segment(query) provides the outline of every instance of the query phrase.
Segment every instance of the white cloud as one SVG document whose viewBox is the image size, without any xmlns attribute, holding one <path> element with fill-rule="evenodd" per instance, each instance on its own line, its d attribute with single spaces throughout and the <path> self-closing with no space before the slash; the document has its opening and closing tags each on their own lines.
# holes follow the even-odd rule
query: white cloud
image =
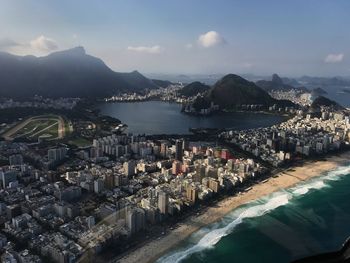
<svg viewBox="0 0 350 263">
<path fill-rule="evenodd" d="M 55 40 L 51 39 L 42 35 L 34 39 L 29 41 L 25 41 L 19 42 L 15 40 L 8 38 L 0 38 L 0 50 L 14 54 L 19 55 L 35 55 L 39 56 L 44 55 L 58 49 L 58 45 Z"/>
<path fill-rule="evenodd" d="M 343 61 L 344 57 L 344 54 L 340 53 L 338 54 L 330 54 L 326 56 L 325 61 L 327 63 L 337 63 Z"/>
<path fill-rule="evenodd" d="M 40 51 L 47 52 L 52 51 L 58 49 L 58 46 L 55 40 L 51 39 L 42 35 L 37 38 L 33 40 L 30 41 L 30 47 L 35 50 Z"/>
<path fill-rule="evenodd" d="M 198 41 L 198 43 L 202 46 L 206 48 L 212 47 L 226 43 L 225 39 L 217 32 L 215 31 L 210 31 L 206 33 L 199 36 Z"/>
<path fill-rule="evenodd" d="M 129 46 L 128 45 L 127 50 L 141 53 L 158 54 L 162 52 L 163 52 L 164 49 L 160 46 L 159 45 L 156 45 L 148 47 L 146 46 L 139 46 L 135 47 L 133 46 Z"/>
</svg>

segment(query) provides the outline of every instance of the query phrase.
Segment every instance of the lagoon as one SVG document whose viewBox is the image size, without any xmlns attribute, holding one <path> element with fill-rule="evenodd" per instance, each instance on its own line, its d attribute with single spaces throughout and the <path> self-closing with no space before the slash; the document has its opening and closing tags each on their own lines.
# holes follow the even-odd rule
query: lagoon
<svg viewBox="0 0 350 263">
<path fill-rule="evenodd" d="M 236 130 L 251 129 L 251 128 L 266 127 L 282 122 L 286 118 L 282 116 L 262 113 L 244 112 L 219 113 L 209 116 L 195 116 L 182 113 L 180 104 L 157 101 L 146 101 L 142 102 L 127 102 L 103 103 L 96 105 L 102 115 L 107 115 L 119 119 L 129 127 L 127 131 L 136 134 L 189 134 L 189 128 L 231 128 Z"/>
</svg>

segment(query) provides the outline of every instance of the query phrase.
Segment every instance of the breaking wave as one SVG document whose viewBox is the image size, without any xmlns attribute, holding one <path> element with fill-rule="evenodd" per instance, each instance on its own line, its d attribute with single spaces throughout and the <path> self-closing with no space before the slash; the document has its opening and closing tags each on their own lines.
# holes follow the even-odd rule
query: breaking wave
<svg viewBox="0 0 350 263">
<path fill-rule="evenodd" d="M 214 247 L 222 238 L 230 234 L 235 228 L 238 225 L 245 219 L 250 218 L 259 217 L 279 207 L 287 205 L 292 199 L 306 194 L 311 190 L 316 189 L 316 190 L 331 186 L 326 182 L 340 180 L 343 175 L 350 174 L 350 166 L 341 166 L 336 169 L 316 178 L 300 183 L 296 186 L 286 190 L 279 191 L 243 206 L 234 210 L 222 220 L 221 224 L 216 223 L 209 227 L 202 228 L 199 235 L 197 231 L 196 233 L 192 235 L 192 239 L 197 239 L 198 241 L 184 248 L 161 257 L 157 262 L 162 263 L 176 263 L 180 262 L 191 255 Z M 202 236 L 201 238 L 197 236 Z"/>
</svg>

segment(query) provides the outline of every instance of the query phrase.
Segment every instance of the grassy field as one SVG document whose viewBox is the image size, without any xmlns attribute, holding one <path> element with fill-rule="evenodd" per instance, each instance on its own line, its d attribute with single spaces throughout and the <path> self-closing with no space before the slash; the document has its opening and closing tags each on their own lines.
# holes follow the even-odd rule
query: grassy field
<svg viewBox="0 0 350 263">
<path fill-rule="evenodd" d="M 38 138 L 42 138 L 48 140 L 60 139 L 64 137 L 67 131 L 68 133 L 69 129 L 67 130 L 67 122 L 61 116 L 55 115 L 40 115 L 42 116 L 37 116 L 29 118 L 17 124 L 2 135 L 7 140 L 19 139 L 24 138 L 22 139 L 37 140 Z"/>
<path fill-rule="evenodd" d="M 68 143 L 74 145 L 78 147 L 84 147 L 92 145 L 92 141 L 86 139 L 81 137 L 79 137 L 68 141 Z"/>
<path fill-rule="evenodd" d="M 58 138 L 58 124 L 57 122 L 52 125 L 51 124 L 47 126 L 49 128 L 41 131 L 34 135 L 36 137 L 40 137 L 49 139 L 53 139 Z"/>
</svg>

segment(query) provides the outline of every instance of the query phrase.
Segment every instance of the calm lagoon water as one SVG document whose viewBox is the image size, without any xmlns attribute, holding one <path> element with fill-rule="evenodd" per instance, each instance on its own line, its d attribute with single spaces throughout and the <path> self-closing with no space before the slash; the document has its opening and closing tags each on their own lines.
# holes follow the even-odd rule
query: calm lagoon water
<svg viewBox="0 0 350 263">
<path fill-rule="evenodd" d="M 101 110 L 101 114 L 111 116 L 119 119 L 129 126 L 128 131 L 137 134 L 189 134 L 189 128 L 224 128 L 245 129 L 270 126 L 284 120 L 284 117 L 280 116 L 260 113 L 224 113 L 207 116 L 193 116 L 181 113 L 181 105 L 174 103 L 169 103 L 158 101 L 148 101 L 144 102 L 120 103 L 103 103 L 96 106 Z"/>
</svg>

